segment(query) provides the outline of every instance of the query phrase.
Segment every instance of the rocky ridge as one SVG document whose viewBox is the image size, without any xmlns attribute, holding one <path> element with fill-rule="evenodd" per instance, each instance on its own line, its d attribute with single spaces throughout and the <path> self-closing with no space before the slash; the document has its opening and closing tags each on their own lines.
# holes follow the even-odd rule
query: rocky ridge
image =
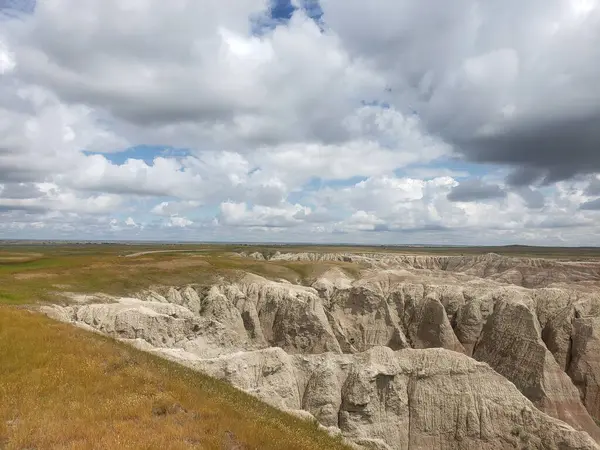
<svg viewBox="0 0 600 450">
<path fill-rule="evenodd" d="M 316 418 L 323 425 L 365 448 L 416 449 L 423 448 L 599 448 L 600 432 L 593 418 L 600 419 L 598 329 L 600 322 L 600 296 L 595 285 L 600 276 L 599 265 L 484 255 L 480 257 L 448 257 L 364 254 L 275 254 L 271 260 L 328 262 L 332 266 L 305 286 L 269 280 L 249 273 L 235 283 L 221 283 L 205 289 L 193 286 L 165 288 L 138 293 L 138 298 L 118 299 L 112 303 L 83 304 L 45 308 L 46 314 L 123 340 L 229 382 L 281 408 Z M 356 279 L 334 264 L 339 261 L 360 263 L 363 268 Z M 242 255 L 261 259 L 262 254 Z"/>
</svg>

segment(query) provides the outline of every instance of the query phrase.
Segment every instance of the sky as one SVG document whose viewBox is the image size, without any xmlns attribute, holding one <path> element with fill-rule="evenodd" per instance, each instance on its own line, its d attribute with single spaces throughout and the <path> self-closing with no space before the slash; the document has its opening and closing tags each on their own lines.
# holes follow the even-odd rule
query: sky
<svg viewBox="0 0 600 450">
<path fill-rule="evenodd" d="M 600 245 L 600 0 L 461 0 L 431 3 L 414 0 L 170 0 L 0 0 L 0 239 L 67 239 L 489 245 L 514 244 L 572 246 Z"/>
</svg>

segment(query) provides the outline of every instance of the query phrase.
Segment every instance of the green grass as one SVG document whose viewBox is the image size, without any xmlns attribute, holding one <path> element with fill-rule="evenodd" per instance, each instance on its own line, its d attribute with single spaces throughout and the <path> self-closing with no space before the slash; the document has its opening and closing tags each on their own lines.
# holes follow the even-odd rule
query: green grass
<svg viewBox="0 0 600 450">
<path fill-rule="evenodd" d="M 303 282 L 316 276 L 335 264 L 331 263 L 282 262 L 269 262 L 239 257 L 233 252 L 234 248 L 210 246 L 188 246 L 170 253 L 155 253 L 131 257 L 123 256 L 132 253 L 161 250 L 161 247 L 109 246 L 84 245 L 80 246 L 53 246 L 0 249 L 0 284 L 0 303 L 11 304 L 28 304 L 59 300 L 55 293 L 59 291 L 84 292 L 102 292 L 118 295 L 127 295 L 151 285 L 213 284 L 217 278 L 233 279 L 243 272 L 249 272 L 272 279 L 284 279 L 294 283 Z M 22 255 L 28 252 L 36 256 L 24 261 L 8 261 L 12 253 Z M 350 272 L 356 272 L 356 265 L 340 263 L 334 263 Z"/>
<path fill-rule="evenodd" d="M 241 271 L 253 273 L 273 279 L 281 278 L 293 282 L 304 282 L 315 277 L 330 267 L 333 263 L 318 263 L 275 261 L 268 262 L 238 257 L 233 253 L 242 251 L 272 254 L 276 251 L 294 252 L 311 251 L 334 252 L 338 251 L 362 253 L 383 251 L 404 254 L 468 255 L 492 252 L 514 256 L 542 257 L 577 260 L 600 256 L 600 249 L 582 249 L 527 247 L 478 247 L 462 248 L 446 247 L 426 248 L 390 247 L 301 246 L 183 245 L 130 245 L 109 244 L 105 245 L 39 245 L 19 246 L 13 245 L 0 247 L 0 304 L 28 304 L 44 301 L 57 301 L 55 291 L 92 292 L 99 291 L 119 295 L 127 295 L 152 285 L 212 284 L 218 277 L 235 278 Z M 169 253 L 157 253 L 128 258 L 127 254 L 157 250 L 174 250 Z M 339 267 L 355 275 L 359 268 L 353 264 L 335 263 Z"/>
</svg>

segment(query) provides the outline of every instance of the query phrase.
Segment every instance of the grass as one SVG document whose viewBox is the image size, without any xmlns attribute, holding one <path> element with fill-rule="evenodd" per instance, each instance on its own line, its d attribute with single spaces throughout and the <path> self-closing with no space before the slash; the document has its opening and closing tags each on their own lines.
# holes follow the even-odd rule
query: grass
<svg viewBox="0 0 600 450">
<path fill-rule="evenodd" d="M 233 247 L 213 246 L 187 246 L 173 248 L 171 253 L 161 252 L 165 248 L 158 246 L 137 247 L 118 245 L 101 246 L 95 245 L 75 246 L 37 246 L 0 249 L 0 304 L 28 304 L 40 302 L 55 302 L 61 299 L 54 294 L 61 291 L 82 292 L 102 292 L 118 295 L 129 295 L 151 285 L 213 284 L 217 278 L 233 279 L 243 272 L 250 272 L 272 279 L 284 279 L 294 283 L 306 281 L 331 267 L 334 263 L 280 262 L 270 262 L 238 257 L 233 250 L 240 250 Z M 336 263 L 336 265 L 350 272 L 356 271 L 356 265 Z M 125 258 L 127 254 L 158 250 L 162 253 L 151 253 Z M 18 260 L 13 259 L 17 254 Z"/>
<path fill-rule="evenodd" d="M 22 307 L 38 303 L 66 301 L 57 293 L 64 291 L 83 293 L 102 292 L 119 295 L 128 295 L 152 285 L 212 284 L 218 278 L 233 279 L 245 271 L 274 279 L 282 278 L 293 282 L 306 282 L 334 265 L 354 275 L 358 266 L 343 263 L 269 262 L 237 257 L 232 253 L 240 251 L 271 253 L 278 251 L 349 251 L 360 252 L 391 251 L 403 253 L 476 254 L 491 251 L 518 256 L 537 256 L 572 259 L 599 256 L 598 249 L 482 248 L 387 248 L 383 247 L 241 246 L 207 245 L 7 245 L 0 248 L 0 449 L 83 449 L 87 448 L 128 449 L 228 448 L 232 449 L 344 449 L 340 442 L 318 431 L 314 424 L 288 416 L 225 384 L 98 335 L 47 319 Z M 143 254 L 125 258 L 127 254 L 157 250 L 169 252 Z"/>
<path fill-rule="evenodd" d="M 474 247 L 466 248 L 446 247 L 426 248 L 329 246 L 325 247 L 302 246 L 182 245 L 112 245 L 34 245 L 28 246 L 8 245 L 0 248 L 0 304 L 27 304 L 42 301 L 57 301 L 56 291 L 92 292 L 100 291 L 112 294 L 126 295 L 153 284 L 178 285 L 191 283 L 200 284 L 212 284 L 218 277 L 233 278 L 241 271 L 250 272 L 270 278 L 282 278 L 292 282 L 301 282 L 330 267 L 331 263 L 281 262 L 268 262 L 236 257 L 233 252 L 245 251 L 271 254 L 277 251 L 312 251 L 385 252 L 447 255 L 480 254 L 492 251 L 498 253 L 515 256 L 527 256 L 572 259 L 582 259 L 600 256 L 600 249 L 578 249 L 527 247 Z M 174 250 L 170 253 L 151 253 L 129 258 L 123 255 L 156 250 Z M 356 265 L 336 263 L 346 271 L 356 271 Z"/>
<path fill-rule="evenodd" d="M 265 449 L 346 449 L 338 440 L 318 431 L 312 423 L 294 418 L 266 405 L 226 384 L 103 337 L 47 319 L 23 309 L 0 307 L 0 444 L 0 448 L 13 449 L 36 448 L 97 449 L 139 449 L 232 448 Z"/>
<path fill-rule="evenodd" d="M 35 250 L 38 258 L 20 262 L 2 262 L 2 258 L 7 252 L 0 252 L 0 303 L 23 304 L 57 300 L 52 292 L 64 290 L 79 292 L 91 292 L 100 291 L 117 294 L 126 294 L 153 284 L 209 283 L 220 272 L 195 254 L 191 257 L 185 253 L 165 254 L 155 254 L 133 258 L 122 257 L 127 251 L 118 246 L 107 249 L 94 246 L 81 247 L 52 247 Z M 18 249 L 22 254 L 25 249 Z"/>
<path fill-rule="evenodd" d="M 243 270 L 269 277 L 297 281 L 306 275 L 306 270 L 294 268 L 294 264 L 278 265 L 236 257 L 221 249 L 212 247 L 190 248 L 188 252 L 156 253 L 127 258 L 123 255 L 144 250 L 123 246 L 34 246 L 30 248 L 0 248 L 0 449 L 154 448 L 334 449 L 345 448 L 340 441 L 320 432 L 312 423 L 289 416 L 224 383 L 120 344 L 113 340 L 50 320 L 17 305 L 64 301 L 56 292 L 103 292 L 126 295 L 153 284 L 177 285 L 187 283 L 210 284 L 218 277 L 235 277 Z"/>
</svg>

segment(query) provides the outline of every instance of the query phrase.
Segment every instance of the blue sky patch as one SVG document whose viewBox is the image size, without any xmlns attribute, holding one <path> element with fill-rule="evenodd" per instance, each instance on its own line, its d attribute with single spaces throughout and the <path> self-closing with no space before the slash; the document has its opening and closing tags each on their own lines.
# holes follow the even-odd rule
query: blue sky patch
<svg viewBox="0 0 600 450">
<path fill-rule="evenodd" d="M 310 180 L 303 188 L 303 190 L 308 191 L 314 191 L 328 187 L 333 188 L 341 188 L 354 185 L 362 181 L 364 181 L 369 177 L 359 176 L 354 176 L 349 178 L 343 179 L 326 179 L 315 177 Z"/>
<path fill-rule="evenodd" d="M 280 25 L 285 25 L 292 17 L 294 13 L 298 8 L 292 4 L 292 0 L 271 0 L 269 9 L 262 14 L 250 19 L 252 33 L 256 35 L 261 35 L 275 28 Z M 318 0 L 300 0 L 301 9 L 323 29 L 323 24 L 322 19 L 323 13 Z"/>
<path fill-rule="evenodd" d="M 383 102 L 378 100 L 372 100 L 370 101 L 362 100 L 361 103 L 362 106 L 368 106 L 379 107 L 383 109 L 388 109 L 390 108 L 390 104 L 384 101 Z"/>
<path fill-rule="evenodd" d="M 275 20 L 286 21 L 290 19 L 296 9 L 292 4 L 290 0 L 272 0 L 271 2 L 270 17 Z"/>
<path fill-rule="evenodd" d="M 162 146 L 139 145 L 139 146 L 132 147 L 116 153 L 101 153 L 102 155 L 112 163 L 118 165 L 122 165 L 129 159 L 143 160 L 147 165 L 153 165 L 154 159 L 158 157 L 173 158 L 188 156 L 190 154 L 188 150 Z M 87 155 L 100 154 L 100 153 L 84 151 L 83 153 Z"/>
<path fill-rule="evenodd" d="M 36 5 L 36 0 L 0 0 L 0 13 L 10 15 L 27 14 L 31 14 L 35 11 Z"/>
</svg>

